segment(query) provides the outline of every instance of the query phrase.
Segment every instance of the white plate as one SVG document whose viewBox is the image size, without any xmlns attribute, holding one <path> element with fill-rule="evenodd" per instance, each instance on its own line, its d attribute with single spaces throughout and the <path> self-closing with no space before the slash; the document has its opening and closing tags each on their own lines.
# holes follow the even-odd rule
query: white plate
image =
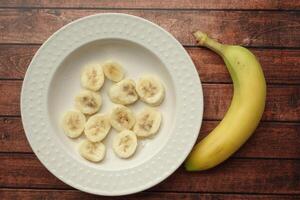
<svg viewBox="0 0 300 200">
<path fill-rule="evenodd" d="M 198 74 L 191 59 L 179 42 L 171 35 L 160 27 L 144 19 L 130 15 L 110 13 L 94 15 L 77 20 L 63 27 L 50 37 L 37 52 L 29 66 L 23 83 L 21 101 L 21 107 L 22 119 L 27 138 L 34 152 L 47 169 L 66 184 L 83 191 L 95 194 L 112 196 L 129 194 L 144 190 L 155 185 L 165 179 L 179 167 L 188 155 L 197 138 L 202 121 L 203 107 L 203 100 L 202 89 Z M 108 150 L 104 161 L 97 164 L 91 163 L 85 160 L 78 154 L 77 147 L 82 138 L 73 140 L 66 137 L 60 126 L 61 114 L 73 107 L 75 95 L 80 91 L 80 71 L 85 63 L 92 61 L 102 62 L 110 58 L 116 60 L 123 64 L 127 76 L 136 80 L 141 74 L 148 73 L 155 74 L 163 80 L 166 90 L 166 97 L 163 103 L 159 108 L 163 115 L 163 122 L 160 131 L 154 138 L 140 141 L 138 150 L 133 157 L 127 160 L 120 159 L 115 156 L 111 147 L 111 139 L 115 132 L 111 131 L 109 136 L 105 141 Z M 112 83 L 107 80 L 101 91 L 103 99 L 103 106 L 99 112 L 108 112 L 112 105 L 108 99 L 107 92 Z M 145 104 L 139 102 L 131 107 L 135 111 L 140 110 Z"/>
</svg>

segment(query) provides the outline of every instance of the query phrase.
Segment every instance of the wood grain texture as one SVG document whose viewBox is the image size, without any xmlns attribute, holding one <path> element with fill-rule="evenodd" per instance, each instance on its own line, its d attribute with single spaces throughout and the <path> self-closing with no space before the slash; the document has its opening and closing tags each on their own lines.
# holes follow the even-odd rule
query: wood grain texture
<svg viewBox="0 0 300 200">
<path fill-rule="evenodd" d="M 267 49 L 250 49 L 258 58 L 260 61 L 264 71 L 267 83 L 273 83 L 280 84 L 278 83 L 291 84 L 300 84 L 300 50 L 289 50 Z M 0 79 L 23 79 L 27 68 L 32 58 L 39 47 L 38 45 L 0 45 Z M 186 47 L 186 49 L 194 62 L 203 83 L 230 83 L 232 82 L 223 61 L 219 56 L 207 49 Z"/>
<path fill-rule="evenodd" d="M 254 158 L 285 158 L 300 159 L 300 123 L 282 123 L 266 122 L 262 122 L 251 138 L 247 142 L 233 157 Z M 17 117 L 0 117 L 0 152 L 14 152 L 33 153 L 26 139 L 24 131 L 22 127 L 21 119 Z M 204 121 L 200 131 L 199 140 L 206 136 L 219 122 L 217 121 Z"/>
<path fill-rule="evenodd" d="M 153 9 L 224 9 L 267 9 L 274 10 L 281 9 L 295 10 L 300 9 L 300 5 L 299 1 L 295 0 L 288 1 L 282 0 L 261 0 L 257 1 L 237 0 L 212 0 L 208 1 L 202 0 L 166 0 L 168 1 L 153 0 L 149 1 L 145 0 L 125 0 L 127 1 L 117 0 L 112 1 L 110 0 L 87 0 L 83 1 L 75 0 L 54 1 L 50 0 L 45 0 L 41 1 L 37 0 L 12 0 L 8 1 L 0 1 L 0 7 L 33 7 L 38 8 L 42 7 L 55 8 L 123 8 L 121 9 L 128 8 Z"/>
<path fill-rule="evenodd" d="M 31 60 L 36 52 L 38 50 L 39 46 L 33 45 L 0 45 L 0 79 L 23 79 L 25 75 L 27 68 L 30 64 Z"/>
<path fill-rule="evenodd" d="M 300 45 L 300 14 L 299 12 L 273 12 L 263 11 L 251 12 L 233 11 L 229 12 L 221 11 L 183 11 L 149 10 L 122 10 L 122 13 L 126 13 L 142 17 L 154 22 L 161 26 L 171 33 L 184 45 L 195 45 L 195 40 L 191 33 L 198 29 L 209 33 L 212 37 L 216 38 L 225 43 L 234 44 L 240 44 L 248 46 L 292 47 L 299 47 Z M 119 10 L 77 10 L 67 9 L 63 10 L 59 9 L 0 9 L 0 43 L 41 43 L 46 40 L 49 36 L 64 25 L 81 17 L 97 13 L 120 12 Z"/>
<path fill-rule="evenodd" d="M 269 85 L 267 89 L 266 107 L 263 115 L 262 120 L 269 121 L 299 121 L 300 117 L 300 87 L 296 85 L 296 86 Z M 211 119 L 215 120 L 222 119 L 230 104 L 232 96 L 233 90 L 232 85 L 226 84 L 203 84 L 204 104 L 204 119 Z M 248 91 L 253 93 L 253 98 L 255 98 L 255 91 Z"/>
<path fill-rule="evenodd" d="M 32 153 L 32 150 L 28 143 L 22 124 L 21 118 L 17 117 L 10 117 L 8 118 L 4 117 L 0 117 L 0 152 L 28 152 Z"/>
<path fill-rule="evenodd" d="M 300 160 L 288 160 L 240 159 L 230 158 L 228 161 L 213 169 L 208 171 L 191 173 L 192 172 L 186 172 L 183 168 L 179 168 L 175 173 L 162 183 L 151 189 L 151 191 L 200 192 L 209 192 L 213 191 L 243 193 L 241 192 L 256 193 L 261 193 L 300 194 Z M 70 187 L 63 183 L 47 171 L 45 167 L 36 159 L 35 155 L 29 154 L 0 154 L 1 165 L 0 166 L 0 187 L 29 188 L 52 188 L 70 189 Z"/>
<path fill-rule="evenodd" d="M 253 135 L 246 143 L 237 153 L 233 155 L 234 157 L 251 158 L 289 158 L 300 159 L 300 124 L 292 123 L 283 123 L 265 122 L 261 122 L 259 126 L 256 130 Z M 214 122 L 210 121 L 204 121 L 198 139 L 199 140 L 205 137 L 212 130 L 216 127 L 219 122 L 218 121 Z"/>
<path fill-rule="evenodd" d="M 95 199 L 108 200 L 112 199 L 117 200 L 163 200 L 171 199 L 180 200 L 226 200 L 279 200 L 292 200 L 300 197 L 299 195 L 258 195 L 226 194 L 220 194 L 198 193 L 172 193 L 150 192 L 145 192 L 132 195 L 128 195 L 125 197 L 101 197 L 73 190 L 49 190 L 35 189 L 37 190 L 29 189 L 0 189 L 0 195 L 4 200 L 9 199 L 35 200 L 50 200 L 54 199 L 73 200 L 82 200 Z"/>
<path fill-rule="evenodd" d="M 0 115 L 20 115 L 20 100 L 21 86 L 22 82 L 20 81 L 0 81 L 0 93 L 2 97 L 0 99 Z"/>
<path fill-rule="evenodd" d="M 232 82 L 222 60 L 214 53 L 206 49 L 197 47 L 191 32 L 200 28 L 221 42 L 247 46 L 260 59 L 268 85 L 268 92 L 266 108 L 263 119 L 254 134 L 240 150 L 227 161 L 214 169 L 203 172 L 189 173 L 181 167 L 165 181 L 145 192 L 118 198 L 103 197 L 99 199 L 154 200 L 162 199 L 203 200 L 223 199 L 228 200 L 265 200 L 269 199 L 282 200 L 300 199 L 300 56 L 300 0 L 268 0 L 251 1 L 243 0 L 170 0 L 162 1 L 130 0 L 126 1 L 118 0 L 113 1 L 107 0 L 68 0 L 55 1 L 49 0 L 10 0 L 0 2 L 0 80 L 0 168 L 0 199 L 34 199 L 95 199 L 99 197 L 78 191 L 63 183 L 50 173 L 36 158 L 27 142 L 21 121 L 19 103 L 22 80 L 28 65 L 40 45 L 53 33 L 64 25 L 81 17 L 97 13 L 118 12 L 131 14 L 143 17 L 158 24 L 174 35 L 182 43 L 193 60 L 203 83 L 205 106 L 203 125 L 198 140 L 202 139 L 219 123 L 228 108 L 232 95 Z M 256 92 L 252 90 L 254 99 Z"/>
<path fill-rule="evenodd" d="M 299 178 L 300 178 L 300 160 L 279 160 L 235 159 L 231 158 L 219 166 L 208 171 L 198 172 L 193 173 L 187 172 L 181 168 L 178 170 L 165 181 L 161 184 L 152 189 L 154 190 L 163 191 L 183 191 L 202 192 L 207 191 L 230 192 L 267 193 L 276 193 L 299 194 L 300 186 Z"/>
<path fill-rule="evenodd" d="M 262 119 L 266 121 L 300 121 L 300 87 L 296 85 L 287 85 L 283 86 L 279 85 L 270 85 L 267 90 L 267 95 L 266 106 L 264 114 Z M 217 120 L 222 119 L 230 104 L 232 96 L 232 84 L 203 84 L 204 102 L 205 106 L 204 113 L 204 119 Z M 6 97 L 0 99 L 0 115 L 4 116 L 9 115 L 20 115 L 20 94 L 22 81 L 18 81 L 0 80 L 0 94 L 2 94 Z M 253 98 L 255 98 L 255 91 L 250 91 L 253 92 Z"/>
<path fill-rule="evenodd" d="M 250 49 L 257 57 L 259 60 L 263 69 L 265 76 L 267 84 L 300 84 L 300 50 L 289 50 L 267 49 Z M 227 70 L 225 65 L 222 59 L 218 55 L 211 51 L 207 49 L 201 48 L 185 48 L 191 57 L 194 62 L 202 82 L 207 83 L 216 83 L 220 82 L 227 83 L 231 83 L 232 81 Z"/>
</svg>

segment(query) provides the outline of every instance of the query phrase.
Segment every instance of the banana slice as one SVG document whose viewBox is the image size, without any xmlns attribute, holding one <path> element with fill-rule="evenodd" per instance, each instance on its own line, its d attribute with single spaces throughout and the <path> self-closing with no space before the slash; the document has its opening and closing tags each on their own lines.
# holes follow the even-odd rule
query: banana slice
<svg viewBox="0 0 300 200">
<path fill-rule="evenodd" d="M 78 111 L 69 111 L 64 114 L 62 122 L 62 126 L 65 133 L 68 137 L 73 138 L 79 137 L 82 133 L 83 132 L 86 120 L 85 116 L 80 112 Z"/>
<path fill-rule="evenodd" d="M 112 111 L 110 118 L 110 122 L 113 127 L 118 131 L 129 130 L 134 126 L 135 122 L 135 117 L 133 113 L 129 108 L 122 105 L 117 105 Z"/>
<path fill-rule="evenodd" d="M 107 135 L 110 130 L 111 127 L 110 120 L 109 116 L 104 114 L 97 114 L 92 116 L 88 119 L 88 120 L 85 126 L 84 132 L 86 136 L 89 141 L 94 142 L 102 141 Z"/>
<path fill-rule="evenodd" d="M 165 91 L 163 85 L 160 80 L 156 77 L 151 75 L 145 75 L 141 77 L 140 78 L 137 82 L 136 90 L 141 100 L 146 103 L 152 106 L 157 106 L 161 104 L 165 96 Z"/>
<path fill-rule="evenodd" d="M 159 129 L 161 122 L 162 119 L 161 114 L 159 111 L 153 108 L 146 108 L 136 116 L 136 123 L 133 129 L 133 130 L 139 138 L 140 137 L 148 137 L 152 135 L 156 134 Z"/>
<path fill-rule="evenodd" d="M 117 156 L 121 158 L 128 158 L 133 155 L 136 150 L 137 146 L 137 138 L 135 133 L 126 129 L 115 136 L 113 140 L 113 149 Z"/>
<path fill-rule="evenodd" d="M 79 151 L 80 155 L 84 158 L 90 161 L 95 162 L 100 162 L 104 157 L 106 152 L 106 148 L 104 144 L 101 142 L 96 142 L 94 143 L 87 140 L 85 140 L 80 144 Z"/>
<path fill-rule="evenodd" d="M 113 103 L 119 104 L 126 105 L 131 104 L 138 100 L 138 96 L 135 89 L 135 84 L 133 80 L 129 79 L 125 79 L 115 84 L 110 88 L 109 92 L 109 96 Z"/>
<path fill-rule="evenodd" d="M 82 90 L 75 98 L 75 107 L 83 113 L 86 114 L 93 114 L 97 112 L 99 110 L 102 103 L 102 100 L 100 94 L 90 91 L 86 90 Z"/>
<path fill-rule="evenodd" d="M 103 70 L 100 64 L 94 63 L 90 63 L 86 65 L 82 72 L 81 77 L 81 85 L 85 88 L 94 91 L 98 91 L 103 85 L 104 81 L 104 77 Z"/>
<path fill-rule="evenodd" d="M 121 81 L 124 77 L 124 72 L 122 66 L 118 63 L 114 61 L 108 60 L 102 65 L 105 76 L 109 79 L 115 82 L 117 82 Z"/>
</svg>

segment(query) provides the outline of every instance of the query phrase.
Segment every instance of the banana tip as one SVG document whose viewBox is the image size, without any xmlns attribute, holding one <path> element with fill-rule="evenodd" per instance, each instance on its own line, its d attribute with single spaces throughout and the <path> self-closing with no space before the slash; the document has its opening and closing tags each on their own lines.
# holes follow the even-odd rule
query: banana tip
<svg viewBox="0 0 300 200">
<path fill-rule="evenodd" d="M 200 31 L 197 31 L 193 33 L 194 36 L 200 45 L 203 45 L 205 42 L 208 36 L 207 35 L 207 34 Z"/>
<path fill-rule="evenodd" d="M 193 165 L 188 162 L 185 162 L 184 165 L 186 171 L 190 171 L 190 172 L 194 171 L 198 171 L 197 170 Z"/>
</svg>

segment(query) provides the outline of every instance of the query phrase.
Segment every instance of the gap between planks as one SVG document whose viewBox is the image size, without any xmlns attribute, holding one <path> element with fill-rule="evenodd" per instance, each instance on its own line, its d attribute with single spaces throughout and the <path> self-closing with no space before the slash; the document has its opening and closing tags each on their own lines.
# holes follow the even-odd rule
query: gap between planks
<svg viewBox="0 0 300 200">
<path fill-rule="evenodd" d="M 217 9 L 219 8 L 157 8 L 145 8 L 131 7 L 133 8 L 125 7 L 127 8 L 121 7 L 49 7 L 45 6 L 41 7 L 33 7 L 35 6 L 26 7 L 22 6 L 18 7 L 12 7 L 0 6 L 0 9 L 8 9 L 6 10 L 15 9 L 26 10 L 30 10 L 34 9 L 35 10 L 43 9 L 64 10 L 106 10 L 127 11 L 125 10 L 132 11 L 136 10 L 139 11 L 213 11 L 244 12 L 295 12 L 300 12 L 300 9 L 249 9 L 242 9 L 226 8 L 228 9 L 223 8 Z"/>
<path fill-rule="evenodd" d="M 238 195 L 263 196 L 287 196 L 300 197 L 300 194 L 298 195 L 282 193 L 275 193 L 277 194 L 271 193 L 258 193 L 238 192 L 197 192 L 191 191 L 187 192 L 175 191 L 149 191 L 145 190 L 145 191 L 140 192 L 145 194 L 149 193 L 164 194 L 198 194 L 203 195 L 207 194 L 207 195 L 211 194 L 226 195 Z M 33 188 L 23 187 L 25 188 L 7 187 L 1 187 L 0 190 L 0 192 L 4 190 L 8 190 L 13 191 L 17 190 L 22 191 L 55 191 L 59 192 L 63 191 L 76 192 L 83 192 L 74 188 L 65 188 L 67 189 L 61 188 L 39 188 L 37 187 Z M 139 193 L 135 193 L 134 195 L 138 194 Z M 90 193 L 86 193 L 84 194 L 88 194 Z"/>
<path fill-rule="evenodd" d="M 300 158 L 292 158 L 272 157 L 250 157 L 234 156 L 235 155 L 231 156 L 231 159 L 240 160 L 275 160 L 298 161 L 300 160 Z M 0 152 L 0 156 L 5 156 L 9 155 L 20 156 L 24 155 L 31 156 L 35 156 L 37 155 L 33 152 Z"/>
</svg>

